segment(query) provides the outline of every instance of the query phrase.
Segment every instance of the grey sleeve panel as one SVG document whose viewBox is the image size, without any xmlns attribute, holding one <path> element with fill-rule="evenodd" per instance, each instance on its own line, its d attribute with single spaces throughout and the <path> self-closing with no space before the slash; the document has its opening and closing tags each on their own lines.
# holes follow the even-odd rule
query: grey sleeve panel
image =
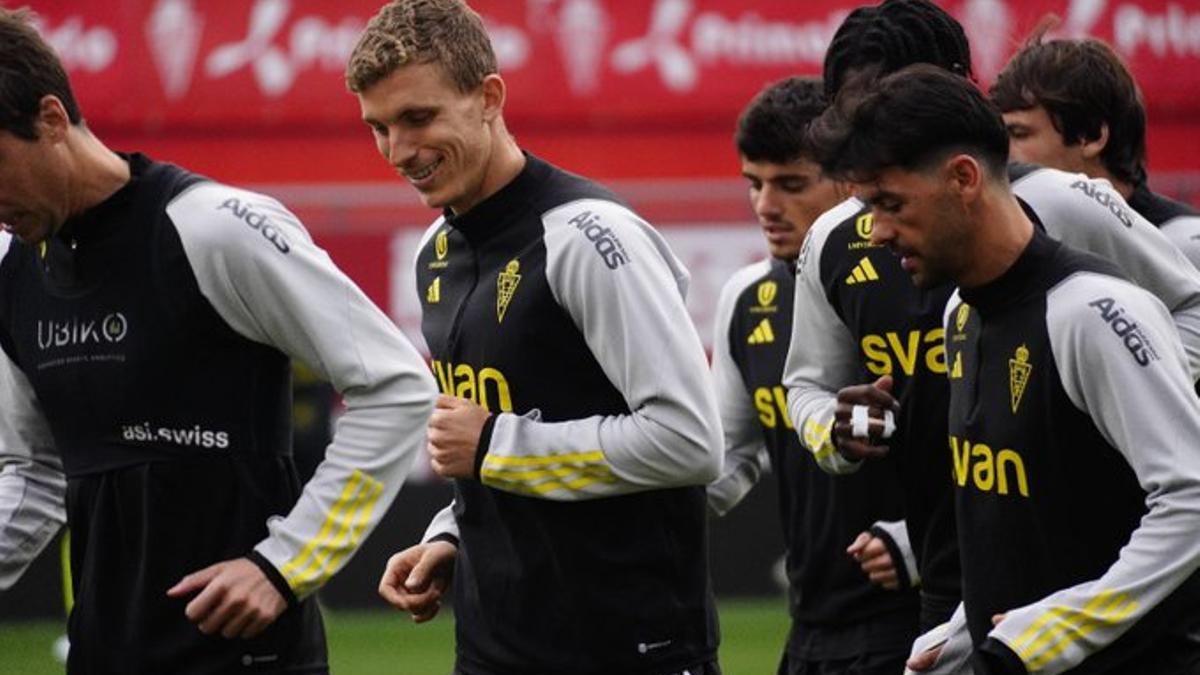
<svg viewBox="0 0 1200 675">
<path fill-rule="evenodd" d="M 1100 256 L 1117 265 L 1128 278 L 1156 296 L 1170 311 L 1188 357 L 1189 372 L 1193 381 L 1200 378 L 1200 272 L 1168 238 L 1165 234 L 1133 210 L 1107 181 L 1050 169 L 1039 169 L 1014 184 L 1014 192 L 1034 208 L 1051 236 L 1071 246 Z"/>
<path fill-rule="evenodd" d="M 939 625 L 919 636 L 914 642 L 910 652 L 910 658 L 935 648 L 940 648 L 940 653 L 931 669 L 922 671 L 921 675 L 972 675 L 973 671 L 970 661 L 974 648 L 967 624 L 964 605 L 960 602 L 955 611 L 947 622 Z M 915 673 L 907 669 L 904 674 Z"/>
<path fill-rule="evenodd" d="M 32 387 L 24 375 L 4 353 L 0 351 L 0 397 L 4 402 L 4 415 L 0 417 L 0 591 L 10 588 L 51 540 L 66 521 L 65 502 L 66 482 L 58 455 L 47 424 L 34 396 Z"/>
<path fill-rule="evenodd" d="M 782 383 L 787 390 L 788 412 L 804 446 L 811 452 L 822 470 L 834 474 L 853 473 L 862 463 L 848 461 L 833 447 L 832 434 L 837 392 L 844 387 L 856 384 L 861 361 L 852 335 L 830 304 L 820 277 L 823 250 L 830 233 L 841 223 L 862 208 L 862 202 L 851 198 L 819 217 L 814 223 L 805 240 L 798 267 L 794 299 L 793 328 Z"/>
<path fill-rule="evenodd" d="M 569 314 L 607 378 L 625 399 L 629 414 L 600 415 L 560 422 L 543 422 L 531 415 L 498 414 L 480 474 L 484 483 L 496 488 L 551 500 L 574 501 L 668 487 L 709 484 L 722 467 L 722 435 L 713 386 L 702 344 L 683 303 L 689 275 L 657 231 L 624 206 L 606 200 L 584 199 L 566 203 L 544 214 L 547 280 L 557 302 Z M 587 211 L 609 232 L 621 256 L 604 256 L 569 220 Z"/>
<path fill-rule="evenodd" d="M 1200 438 L 1200 401 L 1193 391 L 1182 347 L 1163 303 L 1133 284 L 1100 274 L 1078 273 L 1061 282 L 1047 296 L 1047 330 L 1063 387 L 1074 405 L 1090 416 L 1102 436 L 1125 457 L 1146 493 L 1147 512 L 1112 566 L 1099 578 L 1060 590 L 1028 606 L 1012 609 L 991 635 L 1006 644 L 1035 673 L 1060 673 L 1073 667 L 1120 636 L 1172 592 L 1200 565 L 1200 464 L 1194 439 Z M 1072 619 L 1089 616 L 1087 639 L 1080 639 Z"/>
<path fill-rule="evenodd" d="M 1159 226 L 1160 231 L 1174 244 L 1195 267 L 1200 268 L 1200 216 L 1184 215 L 1170 219 Z"/>
<path fill-rule="evenodd" d="M 392 323 L 311 239 L 297 219 L 272 198 L 214 183 L 201 183 L 179 195 L 166 209 L 177 230 L 202 293 L 229 327 L 248 339 L 272 346 L 310 366 L 342 394 L 346 407 L 322 462 L 288 515 L 267 521 L 268 536 L 254 548 L 277 567 L 299 598 L 316 590 L 346 563 L 387 510 L 424 445 L 426 424 L 436 392 L 432 376 L 417 351 Z"/>
<path fill-rule="evenodd" d="M 709 507 L 719 515 L 726 515 L 754 486 L 770 463 L 762 428 L 741 372 L 733 358 L 729 340 L 729 332 L 739 295 L 770 270 L 769 262 L 763 261 L 740 269 L 723 287 L 718 302 L 714 323 L 712 371 L 725 442 L 724 467 L 719 478 L 707 487 Z"/>
</svg>

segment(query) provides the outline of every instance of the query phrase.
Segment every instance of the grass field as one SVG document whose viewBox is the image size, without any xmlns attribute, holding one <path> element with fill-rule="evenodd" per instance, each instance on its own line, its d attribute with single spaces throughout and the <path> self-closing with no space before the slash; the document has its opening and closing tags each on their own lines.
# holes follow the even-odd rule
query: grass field
<svg viewBox="0 0 1200 675">
<path fill-rule="evenodd" d="M 449 616 L 440 616 L 432 622 L 418 626 L 397 614 L 383 611 L 339 612 L 325 611 L 333 672 L 339 675 L 448 675 L 453 661 L 453 622 Z M 761 675 L 773 673 L 788 626 L 784 600 L 780 598 L 768 600 L 724 600 L 719 605 L 722 630 L 721 664 L 726 675 Z M 60 622 L 0 623 L 0 673 L 16 675 L 50 675 L 63 673 L 63 668 L 53 660 L 50 646 L 63 629 Z"/>
</svg>

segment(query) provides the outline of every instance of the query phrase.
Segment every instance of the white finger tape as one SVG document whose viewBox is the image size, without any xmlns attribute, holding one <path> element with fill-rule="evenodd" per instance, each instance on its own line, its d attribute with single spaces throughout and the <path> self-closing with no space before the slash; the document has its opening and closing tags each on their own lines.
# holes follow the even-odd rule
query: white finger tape
<svg viewBox="0 0 1200 675">
<path fill-rule="evenodd" d="M 851 409 L 851 433 L 854 438 L 869 439 L 871 419 L 869 415 L 869 406 L 855 405 Z M 885 410 L 883 414 L 881 439 L 887 439 L 892 436 L 896 429 L 894 413 L 890 410 Z"/>
<path fill-rule="evenodd" d="M 861 405 L 854 405 L 851 409 L 851 431 L 854 438 L 868 439 L 869 435 L 869 410 L 867 406 Z"/>
</svg>

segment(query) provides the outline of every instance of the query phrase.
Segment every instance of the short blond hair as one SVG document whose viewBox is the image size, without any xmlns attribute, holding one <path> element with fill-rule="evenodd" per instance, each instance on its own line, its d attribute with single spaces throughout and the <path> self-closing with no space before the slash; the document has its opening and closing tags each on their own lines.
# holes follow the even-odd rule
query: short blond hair
<svg viewBox="0 0 1200 675">
<path fill-rule="evenodd" d="M 498 72 L 496 57 L 480 16 L 461 0 L 394 0 L 383 7 L 369 22 L 351 54 L 345 74 L 347 87 L 352 93 L 360 94 L 405 65 L 432 63 L 438 64 L 459 90 L 465 93 L 475 90 L 487 75 Z"/>
</svg>

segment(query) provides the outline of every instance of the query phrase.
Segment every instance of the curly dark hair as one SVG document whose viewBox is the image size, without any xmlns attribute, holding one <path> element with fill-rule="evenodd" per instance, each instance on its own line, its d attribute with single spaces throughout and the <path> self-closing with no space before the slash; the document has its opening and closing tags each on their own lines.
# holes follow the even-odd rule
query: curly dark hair
<svg viewBox="0 0 1200 675">
<path fill-rule="evenodd" d="M 789 77 L 768 85 L 753 98 L 740 115 L 734 137 L 738 152 L 748 160 L 785 164 L 803 157 L 812 157 L 807 141 L 807 129 L 811 121 L 819 116 L 828 105 L 820 79 L 812 77 Z"/>
</svg>

